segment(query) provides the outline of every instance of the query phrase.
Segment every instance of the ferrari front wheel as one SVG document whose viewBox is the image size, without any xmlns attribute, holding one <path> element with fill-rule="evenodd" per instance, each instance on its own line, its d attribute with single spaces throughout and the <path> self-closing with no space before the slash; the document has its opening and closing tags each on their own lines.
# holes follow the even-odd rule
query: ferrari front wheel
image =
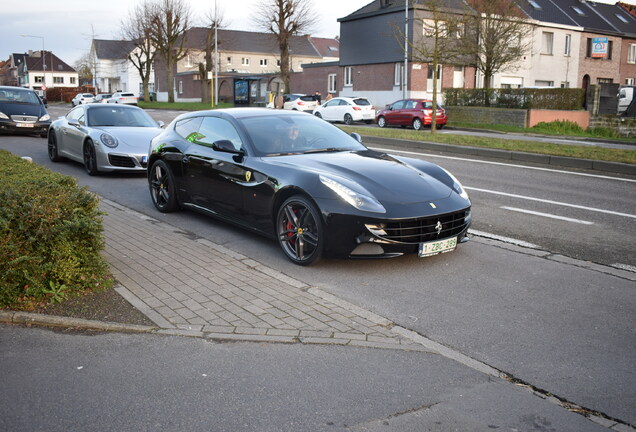
<svg viewBox="0 0 636 432">
<path fill-rule="evenodd" d="M 276 230 L 278 241 L 286 256 L 294 263 L 300 265 L 309 265 L 321 257 L 324 246 L 324 229 L 320 213 L 314 204 L 304 196 L 298 195 L 287 199 L 279 209 L 276 221 Z"/>
</svg>

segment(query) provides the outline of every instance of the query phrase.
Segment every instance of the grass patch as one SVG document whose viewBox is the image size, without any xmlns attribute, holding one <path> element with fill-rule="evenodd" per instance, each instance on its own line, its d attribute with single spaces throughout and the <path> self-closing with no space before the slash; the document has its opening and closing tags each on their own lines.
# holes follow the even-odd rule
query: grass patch
<svg viewBox="0 0 636 432">
<path fill-rule="evenodd" d="M 172 103 L 166 102 L 146 102 L 140 101 L 138 104 L 139 107 L 146 109 L 163 109 L 176 110 L 193 111 L 206 110 L 213 109 L 209 103 L 195 102 L 176 102 Z M 232 103 L 219 103 L 214 109 L 226 108 L 230 108 L 234 106 Z"/>
<path fill-rule="evenodd" d="M 440 143 L 451 145 L 498 149 L 522 152 L 604 161 L 636 164 L 636 150 L 627 150 L 596 147 L 554 144 L 541 142 L 513 140 L 471 136 L 443 134 L 433 134 L 429 132 L 392 128 L 366 128 L 339 126 L 348 133 L 356 132 L 366 136 L 371 136 L 416 141 Z"/>
</svg>

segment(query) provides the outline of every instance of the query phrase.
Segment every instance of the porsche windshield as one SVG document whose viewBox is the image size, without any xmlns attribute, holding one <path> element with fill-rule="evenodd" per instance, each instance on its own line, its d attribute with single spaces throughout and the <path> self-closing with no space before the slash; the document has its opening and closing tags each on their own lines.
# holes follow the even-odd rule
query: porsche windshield
<svg viewBox="0 0 636 432">
<path fill-rule="evenodd" d="M 277 116 L 272 115 L 242 118 L 240 121 L 249 135 L 259 156 L 270 156 L 294 154 L 313 153 L 324 151 L 359 151 L 367 149 L 355 139 L 338 128 L 323 120 L 311 115 L 286 115 L 282 114 Z"/>
<path fill-rule="evenodd" d="M 151 117 L 142 110 L 138 109 L 133 109 L 123 106 L 122 107 L 109 105 L 102 107 L 91 107 L 88 113 L 88 125 L 93 127 L 102 126 L 133 127 L 158 127 Z"/>
</svg>

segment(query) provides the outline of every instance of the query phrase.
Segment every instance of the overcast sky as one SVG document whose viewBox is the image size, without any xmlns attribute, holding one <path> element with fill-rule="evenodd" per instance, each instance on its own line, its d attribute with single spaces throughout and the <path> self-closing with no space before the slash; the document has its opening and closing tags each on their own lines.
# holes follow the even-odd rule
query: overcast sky
<svg viewBox="0 0 636 432">
<path fill-rule="evenodd" d="M 72 66 L 80 56 L 89 51 L 93 32 L 96 39 L 120 39 L 121 20 L 128 16 L 130 10 L 142 0 L 37 0 L 15 1 L 2 0 L 0 16 L 0 59 L 5 60 L 13 53 L 22 53 L 31 50 L 41 50 L 43 42 L 46 50 L 51 51 L 68 64 Z M 371 2 L 373 0 L 312 0 L 313 7 L 318 17 L 318 23 L 311 35 L 323 37 L 336 37 L 339 33 L 339 24 L 336 19 L 346 16 Z M 251 20 L 252 12 L 260 0 L 216 0 L 228 29 L 258 31 Z M 205 25 L 205 17 L 214 4 L 214 0 L 186 0 L 194 12 L 195 25 Z M 45 38 L 20 37 L 24 34 L 39 36 Z"/>
<path fill-rule="evenodd" d="M 128 16 L 130 11 L 140 0 L 3 0 L 0 15 L 0 59 L 6 60 L 11 53 L 18 53 L 42 49 L 43 43 L 46 50 L 51 51 L 71 66 L 85 53 L 89 51 L 92 37 L 100 39 L 120 39 L 121 20 Z M 318 17 L 318 23 L 312 35 L 323 37 L 334 37 L 339 34 L 339 24 L 336 19 L 346 16 L 371 2 L 373 0 L 311 0 Z M 217 0 L 228 29 L 258 31 L 254 26 L 251 18 L 255 5 L 261 0 Z M 186 0 L 194 11 L 195 25 L 203 25 L 207 14 L 214 4 L 214 0 Z M 38 36 L 45 38 L 20 37 L 24 34 Z M 597 0 L 606 3 L 614 3 L 614 0 Z M 636 0 L 622 0 L 634 5 Z"/>
</svg>

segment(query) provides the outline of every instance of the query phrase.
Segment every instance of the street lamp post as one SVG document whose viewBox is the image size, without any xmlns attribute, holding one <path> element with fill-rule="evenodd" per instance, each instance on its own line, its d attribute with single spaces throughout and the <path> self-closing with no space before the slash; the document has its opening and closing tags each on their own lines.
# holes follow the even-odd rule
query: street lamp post
<svg viewBox="0 0 636 432">
<path fill-rule="evenodd" d="M 407 89 L 408 85 L 408 41 L 409 37 L 408 30 L 408 0 L 405 0 L 405 28 L 404 33 L 405 31 L 404 50 L 404 71 L 403 76 L 404 74 L 403 85 L 403 99 L 407 99 L 408 91 Z"/>
<path fill-rule="evenodd" d="M 31 35 L 27 35 L 23 34 L 22 37 L 25 37 L 38 38 L 42 40 L 42 49 L 43 69 L 43 86 L 46 87 L 46 62 L 44 44 L 44 37 L 40 36 Z"/>
</svg>

